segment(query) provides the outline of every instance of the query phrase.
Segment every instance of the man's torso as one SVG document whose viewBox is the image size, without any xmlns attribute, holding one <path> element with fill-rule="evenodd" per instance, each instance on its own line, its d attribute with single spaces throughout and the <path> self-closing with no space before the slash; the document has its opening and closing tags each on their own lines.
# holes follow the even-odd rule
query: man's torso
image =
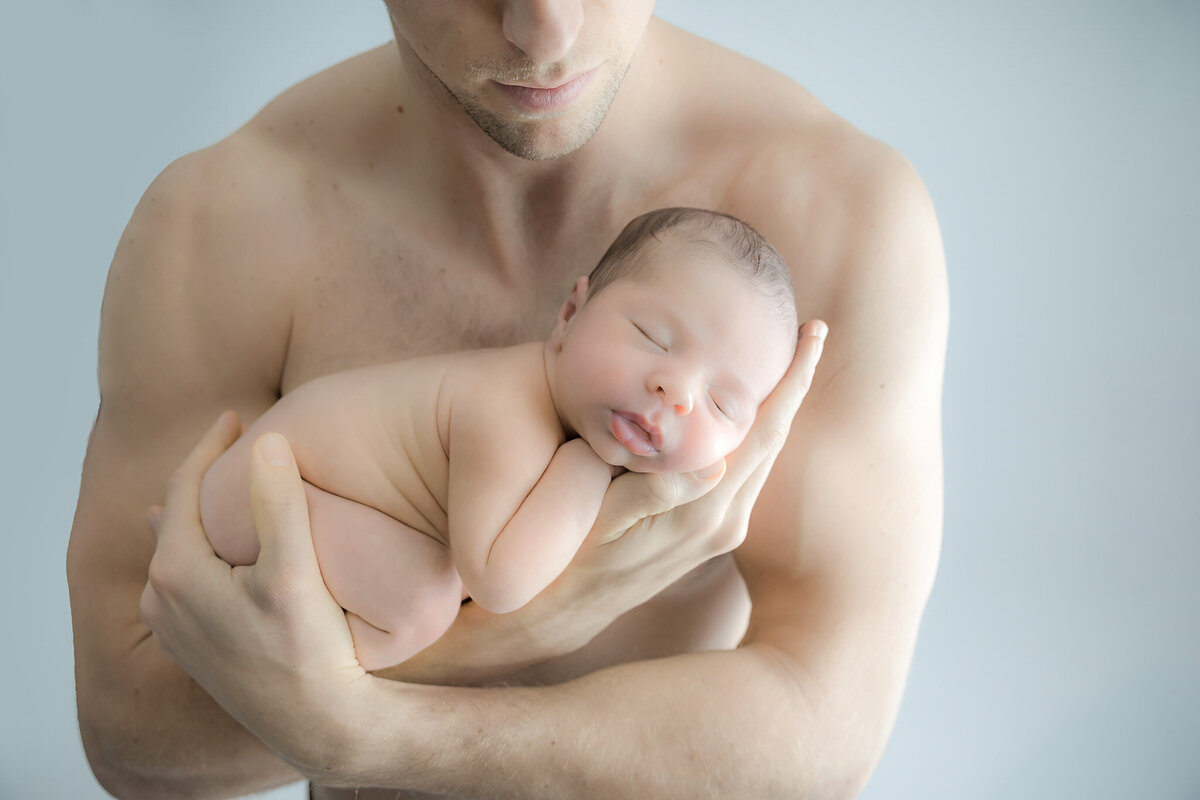
<svg viewBox="0 0 1200 800">
<path fill-rule="evenodd" d="M 575 276 L 588 274 L 623 223 L 648 209 L 677 205 L 712 208 L 746 218 L 771 239 L 804 240 L 811 264 L 781 246 L 796 276 L 800 319 L 829 299 L 838 244 L 816 207 L 823 194 L 832 191 L 830 143 L 839 141 L 843 124 L 789 80 L 747 60 L 653 21 L 639 58 L 672 62 L 668 93 L 660 102 L 671 107 L 651 140 L 630 145 L 627 163 L 616 165 L 609 182 L 592 195 L 564 197 L 553 219 L 531 215 L 519 229 L 429 204 L 415 188 L 428 178 L 427 143 L 406 140 L 406 110 L 397 84 L 394 45 L 368 52 L 296 86 L 216 150 L 234 172 L 245 168 L 247 223 L 259 254 L 279 254 L 280 262 L 253 265 L 278 275 L 277 295 L 291 301 L 291 326 L 279 389 L 284 394 L 319 376 L 355 367 L 435 353 L 503 346 L 544 337 Z M 533 684 L 566 680 L 610 664 L 697 650 L 735 647 L 744 632 L 749 610 L 748 595 L 730 556 L 709 563 L 652 601 L 624 615 L 581 651 L 510 675 L 509 682 Z M 793 175 L 807 162 L 808 183 L 779 186 L 778 166 L 785 162 Z M 785 202 L 790 212 L 766 225 L 759 212 Z M 782 219 L 795 222 L 798 230 L 771 229 Z"/>
</svg>

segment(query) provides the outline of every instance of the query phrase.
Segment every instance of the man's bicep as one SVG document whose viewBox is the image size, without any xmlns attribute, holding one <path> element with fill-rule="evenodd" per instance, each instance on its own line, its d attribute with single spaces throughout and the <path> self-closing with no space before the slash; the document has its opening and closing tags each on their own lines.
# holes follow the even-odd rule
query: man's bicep
<svg viewBox="0 0 1200 800">
<path fill-rule="evenodd" d="M 858 747 L 863 759 L 877 758 L 888 736 L 905 683 L 919 624 L 938 564 L 942 525 L 941 395 L 948 308 L 940 235 L 927 193 L 910 167 L 885 152 L 878 170 L 864 175 L 862 185 L 839 200 L 848 223 L 832 251 L 842 254 L 817 299 L 798 298 L 829 323 L 830 334 L 812 386 L 753 511 L 746 541 L 735 554 L 754 603 L 746 642 L 774 649 L 790 665 L 806 693 L 824 704 L 829 736 Z M 857 720 L 842 727 L 838 720 Z"/>
<path fill-rule="evenodd" d="M 261 282 L 244 277 L 237 264 L 214 258 L 210 238 L 221 239 L 219 213 L 212 212 L 197 184 L 205 178 L 199 156 L 191 156 L 170 167 L 149 188 L 123 234 L 109 272 L 101 316 L 98 375 L 101 401 L 85 460 L 79 507 L 71 544 L 77 549 L 105 549 L 139 562 L 146 562 L 154 545 L 143 516 L 146 505 L 162 502 L 166 478 L 220 411 L 232 407 L 249 423 L 275 401 L 287 341 L 289 313 L 280 299 L 264 296 Z"/>
<path fill-rule="evenodd" d="M 836 409 L 844 398 L 835 392 L 809 399 L 755 506 L 747 539 L 735 554 L 751 597 L 752 612 L 744 645 L 773 650 L 795 680 L 795 692 L 818 713 L 811 746 L 831 748 L 870 772 L 886 745 L 905 685 L 920 620 L 932 584 L 940 547 L 942 507 L 940 440 L 936 406 L 902 428 L 859 417 L 869 406 L 847 416 Z"/>
<path fill-rule="evenodd" d="M 224 717 L 153 644 L 138 615 L 138 602 L 155 542 L 145 516 L 146 506 L 162 502 L 167 477 L 221 410 L 232 406 L 249 421 L 272 403 L 278 376 L 266 368 L 274 321 L 246 315 L 246 298 L 221 305 L 233 265 L 209 263 L 197 229 L 210 220 L 195 200 L 187 163 L 168 170 L 148 191 L 123 235 L 110 271 L 101 318 L 99 375 L 101 403 L 85 457 L 79 499 L 68 551 L 68 571 L 75 638 L 80 723 L 96 773 L 145 757 L 168 760 L 170 756 L 146 753 L 170 740 L 164 729 L 178 722 L 160 709 L 205 706 L 194 713 L 193 721 Z M 149 718 L 159 719 L 154 737 L 136 729 Z M 208 742 L 194 743 L 198 757 L 216 756 Z"/>
</svg>

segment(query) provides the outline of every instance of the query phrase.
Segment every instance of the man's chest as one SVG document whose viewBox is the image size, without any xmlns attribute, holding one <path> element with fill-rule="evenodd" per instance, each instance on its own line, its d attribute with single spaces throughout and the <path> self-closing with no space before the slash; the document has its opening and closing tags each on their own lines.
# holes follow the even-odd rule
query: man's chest
<svg viewBox="0 0 1200 800">
<path fill-rule="evenodd" d="M 311 263 L 301 272 L 301 285 L 292 289 L 294 312 L 282 388 L 284 392 L 320 375 L 368 364 L 405 359 L 423 355 L 504 346 L 546 338 L 576 274 L 587 274 L 592 265 L 582 258 L 565 264 L 548 260 L 527 264 L 518 272 L 505 272 L 479 256 L 449 248 L 414 244 L 400 237 L 365 236 L 359 241 L 318 242 Z"/>
<path fill-rule="evenodd" d="M 691 170 L 685 180 L 671 179 L 613 189 L 611 194 L 555 204 L 552 211 L 531 209 L 505 224 L 430 213 L 413 193 L 366 184 L 313 198 L 307 219 L 295 221 L 305 232 L 308 255 L 302 268 L 289 270 L 297 284 L 286 288 L 294 310 L 283 382 L 284 391 L 320 375 L 357 366 L 430 354 L 509 345 L 546 338 L 576 278 L 590 273 L 617 234 L 631 218 L 654 208 L 678 205 L 719 208 L 725 179 L 706 170 Z"/>
</svg>

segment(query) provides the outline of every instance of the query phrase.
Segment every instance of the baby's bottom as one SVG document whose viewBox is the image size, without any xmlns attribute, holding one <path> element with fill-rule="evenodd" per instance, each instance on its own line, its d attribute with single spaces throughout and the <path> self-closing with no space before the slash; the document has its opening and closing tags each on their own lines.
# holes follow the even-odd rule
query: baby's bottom
<svg viewBox="0 0 1200 800">
<path fill-rule="evenodd" d="M 430 537 L 370 507 L 345 499 L 305 483 L 314 545 L 321 572 L 332 596 L 345 610 L 359 661 L 368 671 L 398 664 L 436 641 L 455 619 L 463 599 L 462 585 L 447 548 Z"/>
</svg>

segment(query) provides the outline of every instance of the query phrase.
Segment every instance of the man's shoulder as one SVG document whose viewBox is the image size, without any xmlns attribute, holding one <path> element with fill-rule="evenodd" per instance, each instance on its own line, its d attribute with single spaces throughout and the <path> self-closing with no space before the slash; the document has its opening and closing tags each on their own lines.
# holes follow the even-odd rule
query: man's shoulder
<svg viewBox="0 0 1200 800">
<path fill-rule="evenodd" d="M 673 71 L 670 79 L 679 99 L 683 125 L 704 150 L 732 166 L 729 194 L 756 208 L 769 204 L 767 197 L 784 207 L 801 203 L 811 213 L 815 204 L 828 209 L 834 202 L 859 205 L 882 192 L 923 192 L 923 186 L 908 161 L 892 147 L 868 135 L 837 114 L 795 79 L 742 54 L 657 20 L 656 45 L 667 59 L 674 57 L 681 66 Z"/>
<path fill-rule="evenodd" d="M 868 325 L 867 317 L 889 317 L 907 304 L 921 307 L 939 327 L 945 316 L 945 268 L 938 222 L 930 194 L 914 166 L 900 152 L 840 117 L 796 81 L 752 59 L 686 33 L 671 30 L 665 39 L 701 66 L 682 77 L 689 101 L 689 120 L 710 142 L 728 144 L 707 148 L 726 164 L 722 210 L 747 220 L 781 250 L 794 272 L 802 314 L 825 317 L 842 335 Z M 840 317 L 833 309 L 856 308 Z"/>
<path fill-rule="evenodd" d="M 247 341 L 275 353 L 286 338 L 292 307 L 291 288 L 311 257 L 302 199 L 303 176 L 285 153 L 245 129 L 219 143 L 176 159 L 155 178 L 140 200 L 118 244 L 110 270 L 103 315 L 111 330 L 118 310 L 141 317 L 160 307 L 172 309 L 181 329 L 162 339 L 173 347 L 183 346 L 185 335 L 233 344 L 243 352 Z"/>
<path fill-rule="evenodd" d="M 303 167 L 282 148 L 253 131 L 244 129 L 209 147 L 183 155 L 168 165 L 149 186 L 134 213 L 133 221 L 150 216 L 155 234 L 170 238 L 173 246 L 219 253 L 236 244 L 246 245 L 248 236 L 253 239 L 269 233 L 299 210 L 296 203 L 307 180 Z"/>
<path fill-rule="evenodd" d="M 667 75 L 672 95 L 681 102 L 677 109 L 684 115 L 689 126 L 698 126 L 701 131 L 729 137 L 725 143 L 737 150 L 748 150 L 776 140 L 820 132 L 840 120 L 808 90 L 793 78 L 751 57 L 656 19 L 653 28 L 653 46 L 658 54 L 659 66 Z"/>
<path fill-rule="evenodd" d="M 320 189 L 333 187 L 326 179 L 341 170 L 341 161 L 359 144 L 358 129 L 377 120 L 365 120 L 363 96 L 384 91 L 386 48 L 376 48 L 330 67 L 290 87 L 265 105 L 249 122 L 216 144 L 180 157 L 161 173 L 146 195 L 156 202 L 167 202 L 192 215 L 223 217 L 223 222 L 253 221 L 256 226 L 303 211 L 302 199 L 320 194 Z"/>
</svg>

